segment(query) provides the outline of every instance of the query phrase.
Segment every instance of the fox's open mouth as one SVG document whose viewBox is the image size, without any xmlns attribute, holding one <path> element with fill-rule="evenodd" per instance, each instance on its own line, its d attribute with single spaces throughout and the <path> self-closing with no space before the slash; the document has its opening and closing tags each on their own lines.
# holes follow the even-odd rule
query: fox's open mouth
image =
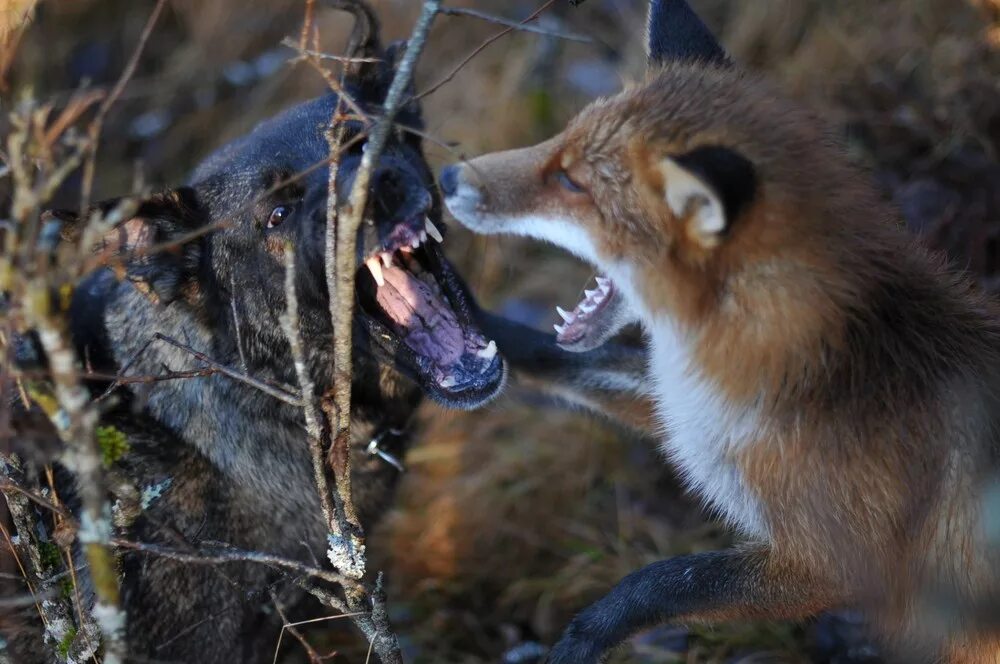
<svg viewBox="0 0 1000 664">
<path fill-rule="evenodd" d="M 380 247 L 369 255 L 356 277 L 359 308 L 366 327 L 376 343 L 392 356 L 397 365 L 416 379 L 431 397 L 449 406 L 474 407 L 495 396 L 502 386 L 505 370 L 495 343 L 487 339 L 473 322 L 471 309 L 459 280 L 441 251 L 442 235 L 430 219 L 421 214 L 398 224 L 382 241 Z"/>
<path fill-rule="evenodd" d="M 623 298 L 611 279 L 600 275 L 596 277 L 596 288 L 584 291 L 584 297 L 571 312 L 557 306 L 556 311 L 564 323 L 554 325 L 557 343 L 567 350 L 579 352 L 590 350 L 599 346 L 619 330 L 624 321 L 625 309 Z"/>
</svg>

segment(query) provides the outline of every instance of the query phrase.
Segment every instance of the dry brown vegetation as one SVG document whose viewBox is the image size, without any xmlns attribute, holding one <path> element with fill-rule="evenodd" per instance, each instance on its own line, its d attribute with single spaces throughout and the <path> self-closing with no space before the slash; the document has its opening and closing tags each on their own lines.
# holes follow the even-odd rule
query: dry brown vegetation
<svg viewBox="0 0 1000 664">
<path fill-rule="evenodd" d="M 508 398 L 482 412 L 457 414 L 426 406 L 422 442 L 407 456 L 408 471 L 396 507 L 370 541 L 369 548 L 389 572 L 395 623 L 410 662 L 486 662 L 526 640 L 552 641 L 573 612 L 598 596 L 626 571 L 665 555 L 714 547 L 726 541 L 726 533 L 683 496 L 668 468 L 658 462 L 651 446 L 582 416 L 541 410 L 531 403 Z M 758 0 L 696 0 L 692 2 L 738 60 L 767 73 L 842 129 L 855 158 L 899 207 L 907 225 L 981 277 L 984 289 L 1000 288 L 1000 5 L 992 0 Z M 197 159 L 281 108 L 321 92 L 324 84 L 307 67 L 285 67 L 279 42 L 301 23 L 303 0 L 173 0 L 129 87 L 106 121 L 95 186 L 96 199 L 132 190 L 136 180 L 156 185 L 180 182 Z M 456 147 L 428 143 L 431 160 L 439 164 L 482 151 L 527 143 L 550 134 L 596 93 L 614 91 L 622 78 L 641 74 L 643 1 L 591 1 L 577 10 L 561 3 L 545 20 L 597 38 L 596 44 L 567 43 L 518 32 L 487 48 L 424 102 L 428 132 Z M 22 93 L 62 102 L 85 77 L 98 87 L 113 83 L 148 13 L 148 5 L 130 0 L 51 1 L 43 5 L 8 71 L 2 109 Z M 510 239 L 474 238 L 454 227 L 448 250 L 486 306 L 511 311 L 547 327 L 553 303 L 574 301 L 589 275 L 581 265 L 550 249 Z M 631 662 L 803 661 L 810 647 L 813 626 L 757 625 L 668 631 L 631 646 Z M 418 69 L 418 91 L 438 80 L 498 27 L 444 16 L 437 21 Z M 405 37 L 420 7 L 417 2 L 375 1 L 389 38 Z M 521 19 L 536 7 L 530 1 L 466 0 L 457 4 Z M 323 12 L 318 18 L 324 39 L 339 45 L 348 29 L 339 15 Z M 70 207 L 75 205 L 79 183 L 71 181 L 59 193 Z M 656 645 L 689 637 L 682 655 Z"/>
</svg>

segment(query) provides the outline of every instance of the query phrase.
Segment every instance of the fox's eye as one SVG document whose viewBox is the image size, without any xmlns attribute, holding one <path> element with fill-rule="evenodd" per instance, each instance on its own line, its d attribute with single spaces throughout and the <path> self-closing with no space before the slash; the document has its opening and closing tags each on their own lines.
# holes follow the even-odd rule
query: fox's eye
<svg viewBox="0 0 1000 664">
<path fill-rule="evenodd" d="M 556 178 L 561 187 L 569 191 L 575 193 L 582 193 L 586 190 L 581 186 L 573 181 L 565 171 L 559 170 L 556 174 Z"/>
<path fill-rule="evenodd" d="M 272 210 L 269 216 L 266 226 L 268 228 L 274 228 L 282 224 L 290 215 L 292 210 L 290 206 L 284 205 L 279 205 Z"/>
</svg>

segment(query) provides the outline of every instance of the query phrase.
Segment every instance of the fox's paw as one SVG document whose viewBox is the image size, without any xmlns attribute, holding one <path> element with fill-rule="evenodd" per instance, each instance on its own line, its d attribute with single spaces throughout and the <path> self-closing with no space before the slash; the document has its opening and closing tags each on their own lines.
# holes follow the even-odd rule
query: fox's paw
<svg viewBox="0 0 1000 664">
<path fill-rule="evenodd" d="M 603 648 L 578 630 L 571 626 L 549 653 L 546 664 L 598 664 L 602 660 Z"/>
</svg>

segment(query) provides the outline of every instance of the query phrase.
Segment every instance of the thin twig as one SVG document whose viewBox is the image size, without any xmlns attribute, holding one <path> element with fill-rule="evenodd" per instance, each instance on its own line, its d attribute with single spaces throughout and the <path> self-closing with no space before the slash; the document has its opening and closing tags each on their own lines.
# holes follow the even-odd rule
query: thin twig
<svg viewBox="0 0 1000 664">
<path fill-rule="evenodd" d="M 451 16 L 465 16 L 472 17 L 511 28 L 515 30 L 533 33 L 556 38 L 584 43 L 594 43 L 593 39 L 587 36 L 545 28 L 533 25 L 527 25 L 523 22 L 514 21 L 482 12 L 474 9 L 451 7 L 441 7 L 440 14 Z"/>
<path fill-rule="evenodd" d="M 142 54 L 160 14 L 165 4 L 165 0 L 158 0 L 155 5 L 140 35 L 139 40 L 126 66 L 115 85 L 98 110 L 97 114 L 88 128 L 87 136 L 88 140 L 88 156 L 83 169 L 81 189 L 81 212 L 86 211 L 90 205 L 93 181 L 96 165 L 96 158 L 99 140 L 104 121 L 109 111 L 119 98 L 135 71 Z"/>
<path fill-rule="evenodd" d="M 283 635 L 286 631 L 292 635 L 301 644 L 307 655 L 311 664 L 321 664 L 321 659 L 319 655 L 300 632 L 294 627 L 297 625 L 290 622 L 285 612 L 284 607 L 273 588 L 268 591 L 276 610 L 283 623 L 276 646 L 274 658 L 272 664 L 277 664 L 277 660 Z"/>
<path fill-rule="evenodd" d="M 419 100 L 431 94 L 450 81 L 470 62 L 480 53 L 486 48 L 496 41 L 515 30 L 512 26 L 507 28 L 499 32 L 486 40 L 477 47 L 444 77 L 425 90 L 415 95 L 415 99 Z M 537 9 L 520 23 L 521 26 L 534 20 L 556 2 L 556 0 L 547 0 L 544 4 Z"/>
<path fill-rule="evenodd" d="M 334 572 L 313 567 L 295 560 L 256 551 L 250 551 L 233 548 L 201 549 L 194 552 L 184 551 L 149 543 L 136 542 L 115 537 L 112 542 L 115 546 L 125 549 L 132 550 L 170 559 L 174 561 L 201 565 L 240 562 L 260 564 L 283 569 L 351 589 L 356 586 L 356 581 Z"/>
<path fill-rule="evenodd" d="M 198 360 L 208 365 L 217 371 L 233 379 L 246 384 L 272 397 L 296 407 L 302 407 L 303 399 L 301 395 L 296 393 L 290 386 L 279 386 L 271 382 L 258 379 L 240 372 L 214 360 L 205 354 L 164 334 L 158 332 L 153 334 L 153 340 L 162 341 L 190 354 Z"/>
<path fill-rule="evenodd" d="M 298 53 L 300 57 L 307 56 L 310 58 L 318 60 L 328 60 L 346 64 L 376 63 L 381 61 L 381 58 L 367 57 L 357 57 L 332 54 L 305 48 L 290 38 L 285 38 L 279 44 L 293 49 Z"/>
<path fill-rule="evenodd" d="M 300 391 L 299 407 L 303 409 L 316 486 L 325 523 L 332 534 L 341 534 L 334 512 L 324 466 L 322 460 L 322 429 L 319 411 L 316 405 L 315 386 L 310 374 L 305 353 L 301 331 L 297 295 L 295 287 L 295 252 L 290 242 L 284 248 L 285 272 L 284 288 L 286 303 L 286 310 L 279 318 L 286 337 L 289 343 Z"/>
</svg>

